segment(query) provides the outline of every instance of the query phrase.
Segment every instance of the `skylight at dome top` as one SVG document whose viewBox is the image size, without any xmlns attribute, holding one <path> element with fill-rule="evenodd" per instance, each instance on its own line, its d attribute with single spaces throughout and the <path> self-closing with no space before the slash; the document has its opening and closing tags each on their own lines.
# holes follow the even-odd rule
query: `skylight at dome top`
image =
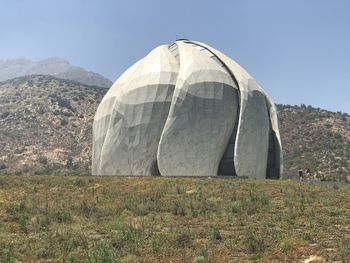
<svg viewBox="0 0 350 263">
<path fill-rule="evenodd" d="M 152 175 L 175 176 L 204 176 L 227 175 L 255 178 L 281 178 L 282 170 L 282 150 L 277 117 L 276 107 L 270 98 L 244 69 L 226 55 L 203 43 L 181 39 L 169 45 L 160 45 L 124 72 L 109 90 L 98 107 L 94 120 L 93 135 L 92 174 L 97 175 Z"/>
</svg>

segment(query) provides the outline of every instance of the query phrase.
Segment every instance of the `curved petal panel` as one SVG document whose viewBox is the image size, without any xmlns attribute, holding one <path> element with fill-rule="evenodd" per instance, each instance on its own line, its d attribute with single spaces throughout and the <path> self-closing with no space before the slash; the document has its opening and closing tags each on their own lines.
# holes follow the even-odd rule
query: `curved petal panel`
<svg viewBox="0 0 350 263">
<path fill-rule="evenodd" d="M 246 176 L 252 178 L 266 178 L 267 160 L 268 155 L 269 127 L 269 117 L 264 96 L 258 91 L 252 91 L 248 93 L 248 98 L 243 108 L 241 106 L 241 116 L 236 139 L 234 160 L 236 173 L 241 176 Z"/>
<path fill-rule="evenodd" d="M 244 115 L 247 111 L 243 110 L 247 107 L 248 102 L 250 104 L 254 103 L 254 100 L 249 102 L 250 98 L 254 98 L 251 92 L 257 91 L 264 95 L 266 101 L 269 118 L 270 127 L 274 133 L 277 140 L 277 146 L 275 150 L 276 157 L 276 161 L 279 168 L 279 174 L 280 178 L 282 177 L 283 165 L 282 145 L 278 127 L 278 122 L 277 111 L 275 105 L 271 99 L 262 89 L 255 81 L 241 66 L 231 59 L 219 51 L 205 44 L 198 42 L 192 42 L 207 48 L 212 52 L 227 66 L 234 76 L 237 81 L 239 87 L 240 95 L 240 114 L 238 126 L 237 137 L 236 141 L 239 141 L 241 136 L 244 136 L 245 130 L 246 129 L 241 126 L 242 120 L 247 119 Z M 261 172 L 259 174 L 251 175 L 245 174 L 236 170 L 238 176 L 249 176 L 261 178 L 265 178 L 266 174 L 266 170 L 263 175 L 260 168 Z M 240 157 L 240 151 L 238 147 L 239 144 L 235 143 L 235 167 L 237 167 Z M 261 128 L 264 130 L 264 127 Z M 239 169 L 235 169 L 238 170 L 243 170 Z"/>
<path fill-rule="evenodd" d="M 178 63 L 169 51 L 167 46 L 163 45 L 155 49 L 136 66 L 137 70 L 134 71 L 120 90 L 116 89 L 111 92 L 111 97 L 115 97 L 114 104 L 110 107 L 111 115 L 101 151 L 100 168 L 99 174 L 106 175 L 150 175 L 156 171 L 156 159 L 158 144 L 162 130 L 168 114 L 178 71 Z"/>
<path fill-rule="evenodd" d="M 113 106 L 116 99 L 123 91 L 124 86 L 130 79 L 132 75 L 141 63 L 142 60 L 140 60 L 124 72 L 108 91 L 99 105 L 94 117 L 93 128 L 93 134 L 92 157 L 92 175 L 100 175 L 100 162 L 101 152 L 106 135 L 108 130 L 111 114 L 113 110 Z"/>
<path fill-rule="evenodd" d="M 180 68 L 175 90 L 169 115 L 164 128 L 159 145 L 157 157 L 159 170 L 162 175 L 187 175 L 200 176 L 217 175 L 218 167 L 220 160 L 223 155 L 232 132 L 238 111 L 238 98 L 237 89 L 232 79 L 225 69 L 213 59 L 208 51 L 199 49 L 194 44 L 187 44 L 183 42 L 177 42 L 180 55 Z"/>
</svg>

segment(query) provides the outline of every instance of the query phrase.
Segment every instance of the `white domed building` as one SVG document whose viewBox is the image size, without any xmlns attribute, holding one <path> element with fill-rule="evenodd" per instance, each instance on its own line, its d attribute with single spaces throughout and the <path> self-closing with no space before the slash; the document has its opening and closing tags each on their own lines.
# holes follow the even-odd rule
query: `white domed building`
<svg viewBox="0 0 350 263">
<path fill-rule="evenodd" d="M 93 123 L 93 141 L 92 174 L 97 175 L 151 175 L 174 176 L 214 176 L 226 175 L 253 178 L 281 178 L 283 165 L 281 141 L 279 131 L 276 107 L 270 98 L 244 69 L 226 55 L 203 43 L 181 39 L 169 45 L 163 45 L 156 48 L 128 69 L 111 87 L 98 107 Z"/>
</svg>

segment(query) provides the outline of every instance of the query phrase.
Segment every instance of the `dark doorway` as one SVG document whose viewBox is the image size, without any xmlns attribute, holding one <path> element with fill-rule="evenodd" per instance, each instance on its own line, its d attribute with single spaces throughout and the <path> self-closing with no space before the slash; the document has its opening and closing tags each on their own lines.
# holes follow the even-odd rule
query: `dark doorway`
<svg viewBox="0 0 350 263">
<path fill-rule="evenodd" d="M 161 175 L 159 169 L 158 170 L 157 160 L 154 160 L 151 167 L 151 171 L 150 172 L 152 176 L 159 176 Z"/>
<path fill-rule="evenodd" d="M 269 134 L 268 153 L 267 165 L 266 178 L 269 179 L 280 179 L 279 162 L 279 154 L 277 151 L 277 146 L 276 148 L 277 140 L 276 136 L 274 132 L 270 127 Z"/>
<path fill-rule="evenodd" d="M 218 170 L 218 175 L 225 176 L 234 176 L 236 175 L 234 167 L 234 147 L 236 135 L 236 131 L 235 129 L 232 133 L 229 141 L 224 154 L 220 162 Z"/>
</svg>

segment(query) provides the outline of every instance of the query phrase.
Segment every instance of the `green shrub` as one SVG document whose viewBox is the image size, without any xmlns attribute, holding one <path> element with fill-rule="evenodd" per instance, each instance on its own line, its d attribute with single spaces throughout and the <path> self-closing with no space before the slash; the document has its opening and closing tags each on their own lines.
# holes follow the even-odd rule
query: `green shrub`
<svg viewBox="0 0 350 263">
<path fill-rule="evenodd" d="M 275 228 L 271 228 L 270 232 L 271 232 L 272 239 L 274 240 L 278 240 L 282 239 L 283 235 L 281 230 Z"/>
<path fill-rule="evenodd" d="M 109 223 L 108 224 L 109 228 L 113 230 L 122 230 L 124 226 L 124 223 L 126 219 L 125 220 L 125 216 L 121 215 L 113 217 Z"/>
<path fill-rule="evenodd" d="M 192 239 L 189 233 L 187 232 L 180 232 L 180 233 L 176 235 L 175 242 L 177 246 L 182 248 L 191 247 L 192 245 Z"/>
<path fill-rule="evenodd" d="M 154 252 L 158 252 L 160 250 L 161 244 L 161 240 L 157 237 L 155 238 L 153 238 L 152 241 L 152 251 Z"/>
<path fill-rule="evenodd" d="M 118 261 L 118 258 L 116 252 L 111 244 L 108 240 L 101 239 L 94 243 L 88 254 L 88 262 L 91 263 L 114 263 Z"/>
<path fill-rule="evenodd" d="M 74 185 L 78 187 L 82 187 L 86 185 L 86 181 L 82 180 L 84 179 L 78 178 L 77 178 L 74 183 Z M 70 158 L 67 162 L 68 164 L 69 160 L 73 160 Z"/>
<path fill-rule="evenodd" d="M 132 225 L 128 225 L 127 227 L 122 230 L 122 235 L 124 240 L 127 241 L 131 241 L 136 243 L 138 239 L 138 232 Z"/>
<path fill-rule="evenodd" d="M 10 246 L 8 247 L 3 249 L 1 259 L 0 257 L 1 261 L 0 262 L 5 263 L 14 263 L 15 261 L 14 253 L 13 248 L 14 247 Z"/>
<path fill-rule="evenodd" d="M 9 204 L 7 208 L 6 207 L 6 211 L 10 219 L 11 220 L 16 221 L 20 219 L 27 212 L 26 209 L 26 200 L 22 200 L 19 204 L 15 203 Z"/>
<path fill-rule="evenodd" d="M 294 244 L 294 239 L 290 238 L 291 237 L 286 237 L 285 240 L 284 238 L 280 244 L 280 248 L 283 253 L 287 252 L 293 248 Z"/>
<path fill-rule="evenodd" d="M 218 241 L 222 240 L 222 237 L 219 229 L 218 226 L 215 226 L 211 227 L 209 234 L 209 239 L 212 241 Z"/>
<path fill-rule="evenodd" d="M 249 252 L 256 253 L 260 254 L 264 252 L 266 247 L 265 241 L 265 237 L 255 230 L 249 228 L 246 235 L 247 241 L 247 247 Z"/>
<path fill-rule="evenodd" d="M 204 263 L 205 261 L 204 257 L 202 256 L 198 256 L 193 259 L 192 263 Z"/>
<path fill-rule="evenodd" d="M 40 230 L 44 231 L 48 229 L 48 228 L 51 223 L 51 219 L 49 215 L 43 215 L 43 216 L 39 218 L 39 226 Z"/>
<path fill-rule="evenodd" d="M 71 223 L 72 221 L 72 217 L 69 211 L 61 211 L 56 213 L 56 217 L 59 223 Z"/>
<path fill-rule="evenodd" d="M 242 205 L 240 201 L 237 201 L 233 202 L 233 203 L 230 210 L 232 212 L 230 213 L 237 214 L 241 213 L 242 209 Z"/>
<path fill-rule="evenodd" d="M 185 216 L 186 214 L 186 210 L 180 202 L 175 202 L 172 209 L 172 214 L 174 215 L 178 215 Z"/>
</svg>

